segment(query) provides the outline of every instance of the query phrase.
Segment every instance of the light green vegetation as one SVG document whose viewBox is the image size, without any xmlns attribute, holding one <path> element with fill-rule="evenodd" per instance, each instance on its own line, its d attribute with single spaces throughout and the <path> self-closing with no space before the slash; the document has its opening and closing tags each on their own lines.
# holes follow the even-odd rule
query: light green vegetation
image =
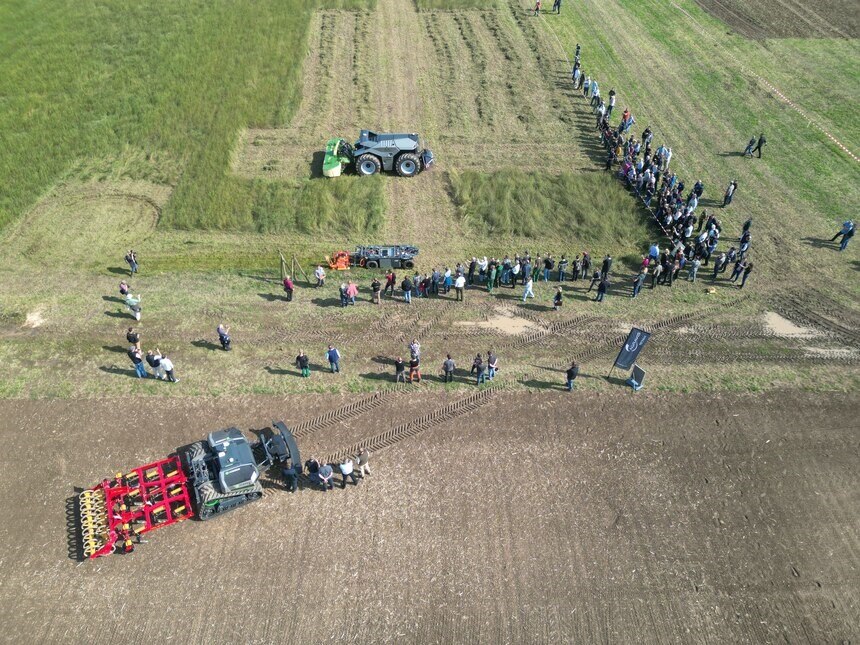
<svg viewBox="0 0 860 645">
<path fill-rule="evenodd" d="M 496 4 L 496 0 L 415 0 L 417 7 L 422 10 L 458 11 L 468 9 L 490 9 L 494 8 Z"/>
</svg>

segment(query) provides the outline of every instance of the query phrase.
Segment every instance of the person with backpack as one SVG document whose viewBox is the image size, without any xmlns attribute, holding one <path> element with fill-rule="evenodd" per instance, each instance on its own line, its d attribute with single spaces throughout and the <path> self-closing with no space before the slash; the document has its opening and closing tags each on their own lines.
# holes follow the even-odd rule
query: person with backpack
<svg viewBox="0 0 860 645">
<path fill-rule="evenodd" d="M 420 363 L 420 359 L 418 355 L 413 354 L 410 359 L 409 368 L 408 382 L 412 383 L 414 382 L 421 383 Z"/>
<path fill-rule="evenodd" d="M 381 292 L 382 284 L 375 276 L 371 284 L 372 298 L 372 302 L 377 305 L 381 304 Z"/>
<path fill-rule="evenodd" d="M 128 293 L 125 298 L 125 305 L 138 322 L 141 320 L 142 309 L 140 304 L 142 297 L 140 294 L 135 298 L 132 294 Z"/>
<path fill-rule="evenodd" d="M 138 350 L 141 349 L 140 344 L 140 335 L 133 327 L 129 327 L 127 331 L 126 338 L 129 344 L 135 346 Z"/>
<path fill-rule="evenodd" d="M 558 311 L 562 308 L 563 300 L 563 293 L 562 288 L 563 287 L 559 286 L 554 296 L 553 301 L 553 305 L 554 311 Z"/>
</svg>

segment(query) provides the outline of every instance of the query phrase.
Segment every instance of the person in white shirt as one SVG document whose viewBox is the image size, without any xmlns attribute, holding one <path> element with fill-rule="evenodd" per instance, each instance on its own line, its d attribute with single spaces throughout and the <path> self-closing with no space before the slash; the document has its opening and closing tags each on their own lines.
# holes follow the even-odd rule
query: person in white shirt
<svg viewBox="0 0 860 645">
<path fill-rule="evenodd" d="M 314 273 L 315 278 L 317 279 L 317 283 L 316 287 L 320 287 L 324 286 L 326 274 L 322 266 L 318 265 Z"/>
<path fill-rule="evenodd" d="M 464 290 L 466 282 L 466 278 L 460 273 L 455 280 L 454 284 L 456 293 L 456 297 L 457 301 L 464 301 Z"/>
<path fill-rule="evenodd" d="M 166 356 L 162 356 L 161 361 L 161 366 L 165 373 L 168 381 L 175 383 L 179 382 L 179 379 L 174 377 L 174 366 L 171 360 Z"/>
<path fill-rule="evenodd" d="M 351 478 L 353 485 L 357 485 L 359 482 L 354 471 L 354 465 L 352 460 L 348 457 L 345 457 L 339 465 L 339 469 L 342 476 L 341 488 L 345 490 L 347 482 L 347 478 Z"/>
</svg>

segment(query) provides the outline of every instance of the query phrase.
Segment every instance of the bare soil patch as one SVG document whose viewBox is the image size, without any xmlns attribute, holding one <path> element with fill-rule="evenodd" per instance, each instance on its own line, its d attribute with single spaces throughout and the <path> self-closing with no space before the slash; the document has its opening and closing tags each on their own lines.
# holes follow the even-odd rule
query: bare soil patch
<svg viewBox="0 0 860 645">
<path fill-rule="evenodd" d="M 0 552 L 4 567 L 0 614 L 8 641 L 158 640 L 181 631 L 188 640 L 212 642 L 402 641 L 511 642 L 561 641 L 836 642 L 857 639 L 858 495 L 860 484 L 853 413 L 857 396 L 779 392 L 758 397 L 735 396 L 521 392 L 499 395 L 478 410 L 431 428 L 375 455 L 373 475 L 356 487 L 326 493 L 305 489 L 292 496 L 272 482 L 261 502 L 206 523 L 189 522 L 155 533 L 131 555 L 77 565 L 66 556 L 64 501 L 76 486 L 90 485 L 114 471 L 159 456 L 214 429 L 234 423 L 247 430 L 284 417 L 290 424 L 344 404 L 349 397 L 299 396 L 138 401 L 134 407 L 139 423 L 118 422 L 123 400 L 0 401 L 0 428 L 12 459 L 0 473 L 0 499 L 7 500 Z M 339 426 L 323 427 L 302 441 L 302 449 L 326 454 L 450 402 L 448 395 L 415 392 Z M 64 436 L 33 451 L 33 436 Z M 246 607 L 250 595 L 260 611 L 223 611 L 224 606 Z M 12 512 L 12 500 L 27 512 Z"/>
<path fill-rule="evenodd" d="M 764 316 L 766 328 L 771 331 L 777 336 L 787 338 L 810 338 L 819 334 L 813 329 L 799 326 L 775 312 L 766 312 Z"/>
<path fill-rule="evenodd" d="M 531 321 L 513 316 L 506 316 L 498 315 L 489 318 L 485 321 L 458 321 L 454 323 L 455 326 L 476 327 L 488 329 L 500 332 L 507 335 L 519 335 L 534 329 L 535 325 Z"/>
<path fill-rule="evenodd" d="M 760 0 L 754 3 L 743 0 L 695 0 L 703 9 L 722 20 L 744 36 L 754 39 L 777 38 L 860 38 L 860 14 L 857 10 L 857 4 L 851 0 L 822 0 L 812 3 L 795 0 Z"/>
</svg>

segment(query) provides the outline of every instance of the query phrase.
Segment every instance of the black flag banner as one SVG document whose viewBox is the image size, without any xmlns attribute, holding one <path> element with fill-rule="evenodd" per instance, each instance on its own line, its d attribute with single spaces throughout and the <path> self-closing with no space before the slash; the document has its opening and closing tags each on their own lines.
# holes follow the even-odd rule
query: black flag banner
<svg viewBox="0 0 860 645">
<path fill-rule="evenodd" d="M 630 369 L 633 365 L 642 349 L 647 342 L 651 335 L 650 333 L 634 327 L 632 328 L 615 361 L 614 367 L 626 370 Z"/>
</svg>

